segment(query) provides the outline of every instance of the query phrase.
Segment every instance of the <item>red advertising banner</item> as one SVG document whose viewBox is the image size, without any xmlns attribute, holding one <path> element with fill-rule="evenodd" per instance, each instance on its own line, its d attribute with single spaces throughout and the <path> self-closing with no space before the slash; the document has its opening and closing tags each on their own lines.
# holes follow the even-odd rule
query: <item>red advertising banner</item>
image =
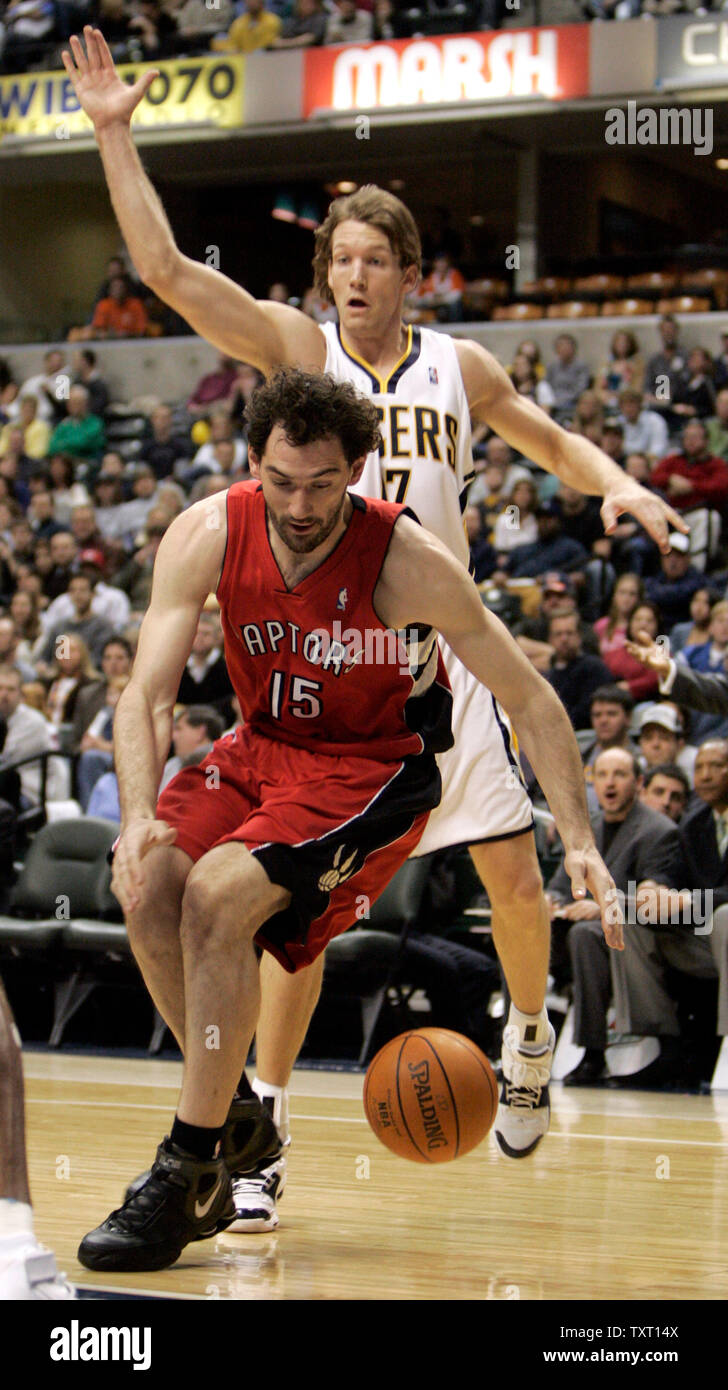
<svg viewBox="0 0 728 1390">
<path fill-rule="evenodd" d="M 303 116 L 306 120 L 319 111 L 355 111 L 477 102 L 484 103 L 533 97 L 557 101 L 589 94 L 589 24 L 552 28 L 540 28 L 380 42 L 373 44 L 307 49 L 304 55 Z"/>
</svg>

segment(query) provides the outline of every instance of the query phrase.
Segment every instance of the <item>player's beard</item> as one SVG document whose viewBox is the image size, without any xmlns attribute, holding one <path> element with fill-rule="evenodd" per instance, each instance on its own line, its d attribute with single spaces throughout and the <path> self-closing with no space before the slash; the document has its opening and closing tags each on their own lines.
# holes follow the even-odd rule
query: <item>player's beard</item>
<svg viewBox="0 0 728 1390">
<path fill-rule="evenodd" d="M 286 519 L 276 514 L 268 506 L 268 513 L 271 523 L 282 541 L 295 554 L 307 554 L 313 552 L 325 542 L 337 525 L 341 518 L 346 497 L 346 493 L 339 503 L 329 512 L 325 518 L 314 525 L 311 531 L 301 535 L 291 528 Z"/>
</svg>

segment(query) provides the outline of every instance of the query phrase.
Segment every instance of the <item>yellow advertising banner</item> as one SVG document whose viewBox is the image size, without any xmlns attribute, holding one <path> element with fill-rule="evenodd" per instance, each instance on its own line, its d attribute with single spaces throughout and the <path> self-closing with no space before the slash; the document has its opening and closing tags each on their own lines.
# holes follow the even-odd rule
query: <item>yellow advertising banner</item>
<svg viewBox="0 0 728 1390">
<path fill-rule="evenodd" d="M 243 123 L 244 56 L 219 55 L 194 58 L 187 57 L 151 64 L 120 64 L 118 70 L 123 79 L 131 84 L 146 70 L 154 66 L 160 72 L 134 113 L 133 124 L 136 129 L 169 129 L 205 125 L 219 129 L 240 127 Z M 91 133 L 91 123 L 80 108 L 66 70 L 52 72 L 0 77 L 0 141 L 10 148 L 15 140 L 56 139 L 60 151 L 74 136 Z"/>
</svg>

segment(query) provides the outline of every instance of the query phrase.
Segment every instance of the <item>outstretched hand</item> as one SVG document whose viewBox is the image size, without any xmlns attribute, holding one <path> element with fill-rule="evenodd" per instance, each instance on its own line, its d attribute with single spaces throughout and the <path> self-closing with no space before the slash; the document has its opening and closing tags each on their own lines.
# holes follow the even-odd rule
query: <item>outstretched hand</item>
<svg viewBox="0 0 728 1390">
<path fill-rule="evenodd" d="M 99 30 L 88 25 L 84 29 L 85 50 L 79 37 L 75 35 L 70 38 L 71 53 L 63 51 L 62 60 L 82 109 L 94 124 L 96 132 L 114 124 L 129 125 L 133 113 L 158 74 L 157 68 L 147 71 L 132 86 L 123 81 L 117 71 L 106 41 Z"/>
<path fill-rule="evenodd" d="M 664 680 L 670 672 L 670 657 L 664 646 L 653 641 L 649 633 L 640 630 L 636 635 L 636 641 L 628 641 L 625 646 L 629 654 L 651 669 L 657 674 L 660 681 Z"/>
<path fill-rule="evenodd" d="M 624 923 L 615 882 L 595 846 L 580 850 L 571 850 L 565 855 L 564 866 L 570 878 L 573 897 L 576 903 L 585 898 L 589 889 L 599 909 L 605 938 L 609 946 L 618 950 L 624 949 L 623 929 Z M 585 916 L 592 916 L 590 903 Z"/>
<path fill-rule="evenodd" d="M 657 544 L 662 553 L 668 553 L 670 548 L 668 537 L 671 529 L 688 535 L 689 528 L 682 516 L 661 497 L 645 488 L 635 480 L 626 476 L 618 486 L 606 494 L 601 509 L 601 516 L 607 536 L 614 532 L 620 515 L 627 514 L 633 516 Z"/>
</svg>

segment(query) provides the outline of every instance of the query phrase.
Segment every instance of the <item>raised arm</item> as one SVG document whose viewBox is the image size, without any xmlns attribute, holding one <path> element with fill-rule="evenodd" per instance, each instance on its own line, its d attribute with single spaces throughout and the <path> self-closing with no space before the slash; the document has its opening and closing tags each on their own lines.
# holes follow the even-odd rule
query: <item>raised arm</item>
<svg viewBox="0 0 728 1390">
<path fill-rule="evenodd" d="M 131 87 L 120 79 L 104 37 L 97 28 L 84 27 L 85 50 L 78 36 L 70 39 L 72 54 L 64 50 L 63 61 L 81 106 L 92 121 L 115 214 L 135 268 L 142 282 L 190 323 L 194 330 L 229 356 L 254 365 L 267 374 L 279 365 L 300 365 L 309 369 L 324 368 L 325 340 L 318 325 L 291 306 L 259 302 L 221 272 L 181 255 L 161 203 L 143 168 L 129 129 L 132 115 L 157 75 L 156 68 L 147 72 Z"/>
<path fill-rule="evenodd" d="M 200 502 L 179 516 L 164 535 L 157 554 L 150 605 L 143 622 L 131 678 L 120 698 L 114 720 L 114 750 L 121 805 L 121 834 L 115 855 L 112 887 L 126 912 L 135 908 L 143 876 L 142 859 L 153 845 L 173 842 L 174 832 L 156 818 L 156 802 L 162 771 L 171 741 L 173 714 L 181 676 L 192 646 L 200 611 L 209 593 L 217 587 L 225 548 L 225 494 Z"/>
<path fill-rule="evenodd" d="M 615 530 L 619 515 L 628 514 L 635 517 L 666 554 L 669 549 L 668 535 L 671 528 L 687 533 L 689 529 L 681 516 L 662 499 L 631 478 L 599 449 L 584 437 L 564 430 L 533 402 L 516 391 L 507 374 L 489 353 L 478 344 L 467 340 L 456 340 L 456 348 L 471 412 L 475 419 L 484 421 L 519 452 L 582 493 L 604 498 L 601 513 L 607 534 Z"/>
<path fill-rule="evenodd" d="M 584 897 L 588 887 L 600 907 L 608 944 L 621 949 L 622 937 L 614 883 L 596 849 L 587 809 L 582 761 L 568 716 L 551 686 L 536 672 L 501 622 L 483 606 L 479 593 L 466 571 L 437 539 L 404 516 L 399 519 L 375 595 L 376 610 L 385 624 L 401 630 L 421 621 L 439 630 L 463 663 L 493 693 L 507 711 L 553 813 L 566 851 L 565 866 L 571 879 L 574 898 Z"/>
</svg>

